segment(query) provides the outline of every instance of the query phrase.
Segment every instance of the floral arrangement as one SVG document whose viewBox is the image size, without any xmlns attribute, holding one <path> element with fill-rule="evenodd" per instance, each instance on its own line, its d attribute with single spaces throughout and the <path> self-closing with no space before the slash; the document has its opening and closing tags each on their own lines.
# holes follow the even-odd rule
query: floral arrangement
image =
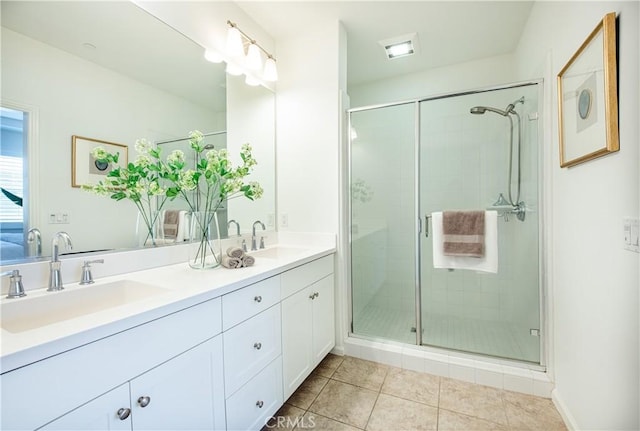
<svg viewBox="0 0 640 431">
<path fill-rule="evenodd" d="M 83 185 L 83 189 L 120 201 L 126 199 L 131 200 L 136 206 L 147 228 L 147 239 L 154 239 L 153 229 L 156 224 L 158 215 L 167 201 L 180 197 L 185 201 L 192 212 L 198 211 L 210 214 L 212 218 L 226 199 L 243 196 L 251 200 L 261 198 L 263 190 L 257 181 L 245 182 L 244 178 L 251 173 L 253 167 L 257 163 L 252 155 L 252 150 L 250 144 L 244 144 L 239 152 L 243 163 L 235 168 L 229 159 L 227 149 L 205 151 L 203 143 L 204 137 L 200 131 L 191 131 L 189 135 L 190 146 L 196 152 L 196 162 L 193 168 L 187 167 L 184 151 L 173 150 L 164 161 L 161 157 L 161 148 L 156 148 L 146 139 L 137 139 L 135 146 L 138 156 L 135 162 L 131 162 L 125 167 L 117 167 L 108 173 L 106 179 L 94 185 Z M 102 147 L 95 147 L 91 154 L 96 160 L 116 165 L 119 157 L 119 153 L 111 154 Z M 204 235 L 201 239 L 202 248 L 207 246 Z M 206 230 L 203 225 L 201 234 L 206 235 Z M 203 260 L 205 250 L 201 252 Z"/>
</svg>

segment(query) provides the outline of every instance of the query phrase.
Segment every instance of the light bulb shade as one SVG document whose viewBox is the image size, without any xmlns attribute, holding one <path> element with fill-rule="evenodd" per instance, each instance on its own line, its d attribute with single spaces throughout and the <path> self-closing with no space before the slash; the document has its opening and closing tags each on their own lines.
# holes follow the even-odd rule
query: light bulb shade
<svg viewBox="0 0 640 431">
<path fill-rule="evenodd" d="M 276 64 L 275 60 L 270 56 L 265 63 L 263 75 L 263 80 L 274 82 L 278 80 L 278 76 Z"/>
<path fill-rule="evenodd" d="M 207 61 L 214 63 L 221 63 L 223 60 L 221 54 L 215 51 L 210 50 L 206 50 L 204 56 Z"/>
<path fill-rule="evenodd" d="M 260 81 L 250 74 L 247 74 L 246 76 L 245 83 L 250 86 L 256 86 L 260 85 Z"/>
<path fill-rule="evenodd" d="M 243 56 L 244 54 L 244 48 L 243 43 L 242 36 L 239 30 L 235 27 L 230 27 L 228 31 L 227 38 L 227 54 L 232 57 Z"/>
<path fill-rule="evenodd" d="M 257 71 L 262 69 L 262 59 L 260 49 L 256 43 L 251 43 L 248 48 L 246 59 L 246 65 L 248 69 Z"/>
<path fill-rule="evenodd" d="M 230 62 L 228 62 L 226 68 L 226 73 L 227 73 L 231 75 L 238 76 L 243 74 L 243 72 L 242 68 Z"/>
</svg>

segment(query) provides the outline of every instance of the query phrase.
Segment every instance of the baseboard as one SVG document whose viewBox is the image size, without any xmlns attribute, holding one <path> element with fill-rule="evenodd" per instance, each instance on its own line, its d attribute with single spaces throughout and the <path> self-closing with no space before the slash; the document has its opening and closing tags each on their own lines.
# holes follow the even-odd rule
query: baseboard
<svg viewBox="0 0 640 431">
<path fill-rule="evenodd" d="M 551 398 L 556 408 L 560 414 L 567 427 L 569 431 L 575 431 L 579 430 L 575 419 L 569 410 L 559 394 L 557 389 L 553 389 L 551 394 Z"/>
</svg>

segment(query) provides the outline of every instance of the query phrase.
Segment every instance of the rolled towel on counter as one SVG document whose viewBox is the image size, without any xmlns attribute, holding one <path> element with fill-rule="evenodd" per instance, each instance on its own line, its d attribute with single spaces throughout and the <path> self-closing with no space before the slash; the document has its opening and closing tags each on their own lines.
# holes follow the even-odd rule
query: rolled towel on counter
<svg viewBox="0 0 640 431">
<path fill-rule="evenodd" d="M 243 264 L 243 260 L 242 259 L 226 255 L 224 255 L 223 257 L 222 255 L 221 263 L 225 268 L 232 269 L 240 268 Z"/>
<path fill-rule="evenodd" d="M 240 259 L 244 256 L 244 252 L 242 248 L 238 247 L 228 247 L 226 251 L 227 256 Z"/>
<path fill-rule="evenodd" d="M 251 266 L 255 263 L 255 259 L 253 256 L 247 255 L 245 254 L 242 258 L 242 265 L 243 267 L 247 267 Z"/>
</svg>

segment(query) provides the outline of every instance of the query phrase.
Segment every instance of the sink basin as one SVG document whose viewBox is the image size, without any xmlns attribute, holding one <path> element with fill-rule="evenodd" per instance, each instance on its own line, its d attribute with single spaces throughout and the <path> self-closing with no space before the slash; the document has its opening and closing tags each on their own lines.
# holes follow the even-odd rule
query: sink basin
<svg viewBox="0 0 640 431">
<path fill-rule="evenodd" d="M 74 286 L 58 292 L 47 292 L 35 297 L 27 297 L 23 299 L 9 300 L 0 304 L 1 324 L 2 329 L 12 333 L 17 333 L 116 307 L 145 299 L 168 292 L 166 289 L 130 280 L 120 280 L 112 282 L 85 286 Z"/>
<path fill-rule="evenodd" d="M 294 257 L 307 250 L 305 248 L 301 248 L 282 246 L 275 246 L 273 247 L 267 248 L 249 252 L 249 254 L 257 258 L 269 258 L 273 259 Z"/>
</svg>

